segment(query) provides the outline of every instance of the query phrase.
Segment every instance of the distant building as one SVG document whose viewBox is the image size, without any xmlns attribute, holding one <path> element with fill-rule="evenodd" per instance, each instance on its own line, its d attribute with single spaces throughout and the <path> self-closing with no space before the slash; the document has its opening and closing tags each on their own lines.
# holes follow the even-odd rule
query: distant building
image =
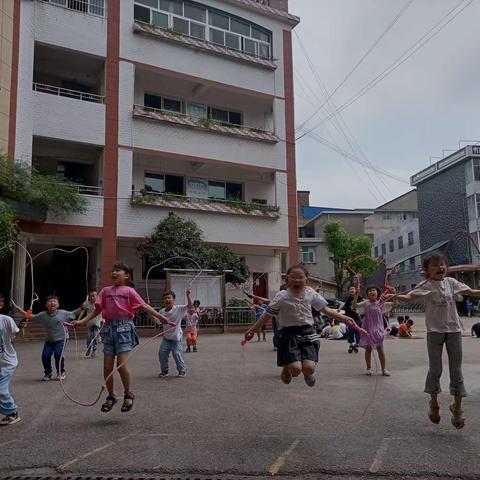
<svg viewBox="0 0 480 480">
<path fill-rule="evenodd" d="M 309 191 L 299 191 L 297 201 L 299 212 L 299 237 L 300 261 L 308 267 L 312 286 L 319 285 L 323 293 L 332 296 L 336 295 L 336 285 L 334 279 L 334 270 L 328 249 L 323 239 L 325 223 L 334 221 L 339 222 L 351 236 L 358 236 L 365 235 L 364 223 L 365 218 L 373 214 L 373 210 L 363 209 L 343 209 L 328 207 L 317 207 L 309 205 Z"/>
<path fill-rule="evenodd" d="M 416 187 L 418 192 L 418 208 L 420 243 L 422 252 L 438 249 L 446 249 L 449 242 L 453 241 L 447 250 L 450 265 L 479 263 L 480 259 L 476 249 L 468 239 L 455 235 L 460 231 L 468 231 L 477 246 L 479 244 L 480 232 L 480 146 L 474 145 L 468 145 L 463 148 L 422 170 L 411 177 L 411 185 Z"/>
<path fill-rule="evenodd" d="M 393 268 L 389 281 L 401 291 L 409 290 L 421 280 L 421 268 L 417 194 L 415 189 L 376 208 L 373 214 L 365 220 L 365 232 L 373 237 L 373 242 L 372 256 L 383 259 L 387 268 Z"/>
</svg>

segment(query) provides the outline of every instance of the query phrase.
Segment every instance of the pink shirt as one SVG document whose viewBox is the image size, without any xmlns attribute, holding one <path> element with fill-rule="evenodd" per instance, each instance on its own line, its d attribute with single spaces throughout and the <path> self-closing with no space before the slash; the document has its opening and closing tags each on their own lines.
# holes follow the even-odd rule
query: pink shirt
<svg viewBox="0 0 480 480">
<path fill-rule="evenodd" d="M 132 287 L 126 286 L 109 286 L 103 288 L 98 295 L 95 304 L 101 307 L 102 311 L 102 316 L 107 320 L 115 320 L 125 318 L 133 319 L 134 315 L 134 312 L 147 305 L 142 298 Z"/>
</svg>

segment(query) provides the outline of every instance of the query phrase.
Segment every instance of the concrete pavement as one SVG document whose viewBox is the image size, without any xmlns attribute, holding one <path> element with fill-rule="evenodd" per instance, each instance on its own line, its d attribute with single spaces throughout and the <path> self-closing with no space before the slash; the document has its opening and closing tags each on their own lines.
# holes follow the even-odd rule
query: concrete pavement
<svg viewBox="0 0 480 480">
<path fill-rule="evenodd" d="M 239 344 L 241 335 L 200 335 L 199 353 L 186 354 L 187 378 L 158 378 L 158 340 L 153 341 L 132 358 L 130 364 L 136 398 L 134 410 L 128 414 L 120 413 L 120 402 L 110 414 L 100 413 L 99 405 L 89 408 L 76 406 L 66 399 L 57 382 L 41 382 L 40 343 L 17 344 L 20 363 L 11 388 L 21 408 L 22 423 L 0 430 L 0 475 L 146 475 L 221 478 L 282 476 L 296 478 L 368 477 L 372 475 L 391 475 L 398 478 L 439 476 L 476 477 L 480 469 L 480 372 L 479 367 L 480 339 L 464 338 L 464 372 L 469 396 L 466 401 L 467 422 L 464 430 L 457 432 L 450 423 L 448 390 L 442 396 L 441 425 L 431 425 L 426 415 L 428 397 L 422 392 L 427 362 L 425 340 L 386 340 L 387 361 L 393 377 L 365 377 L 362 354 L 346 354 L 347 344 L 341 341 L 323 341 L 316 385 L 312 390 L 299 377 L 288 386 L 280 382 L 271 343 L 250 343 L 243 352 Z M 94 399 L 101 383 L 102 357 L 76 360 L 72 341 L 67 351 L 67 390 L 76 398 L 86 401 Z M 445 370 L 442 385 L 448 388 L 448 374 Z M 417 329 L 421 329 L 421 318 L 417 318 Z"/>
</svg>

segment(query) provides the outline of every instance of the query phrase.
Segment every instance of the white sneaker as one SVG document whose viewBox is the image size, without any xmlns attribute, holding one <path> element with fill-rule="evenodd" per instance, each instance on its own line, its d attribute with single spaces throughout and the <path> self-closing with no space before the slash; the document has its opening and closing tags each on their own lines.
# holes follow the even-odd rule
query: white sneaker
<svg viewBox="0 0 480 480">
<path fill-rule="evenodd" d="M 61 374 L 57 374 L 56 378 L 54 379 L 58 381 L 62 380 L 65 380 L 66 378 L 66 373 L 64 372 Z"/>
<path fill-rule="evenodd" d="M 42 381 L 48 381 L 52 380 L 52 374 L 47 374 L 49 375 L 45 375 L 42 379 Z"/>
</svg>

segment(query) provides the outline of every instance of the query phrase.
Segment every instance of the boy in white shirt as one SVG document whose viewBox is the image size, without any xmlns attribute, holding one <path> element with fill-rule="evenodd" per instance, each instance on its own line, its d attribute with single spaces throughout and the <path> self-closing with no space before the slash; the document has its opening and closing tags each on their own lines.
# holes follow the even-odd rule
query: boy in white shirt
<svg viewBox="0 0 480 480">
<path fill-rule="evenodd" d="M 169 366 L 169 355 L 171 351 L 176 364 L 178 373 L 178 377 L 182 378 L 186 376 L 185 364 L 182 353 L 182 342 L 183 332 L 181 326 L 182 320 L 187 313 L 192 314 L 196 311 L 191 300 L 191 289 L 186 289 L 187 301 L 187 305 L 175 305 L 175 293 L 172 291 L 168 291 L 163 294 L 163 300 L 165 307 L 159 312 L 167 319 L 170 324 L 175 324 L 175 327 L 168 325 L 164 325 L 164 335 L 158 353 L 161 370 L 159 377 L 164 377 L 168 376 Z"/>
<path fill-rule="evenodd" d="M 10 383 L 14 373 L 18 364 L 17 356 L 12 344 L 12 340 L 19 331 L 18 327 L 10 316 L 4 315 L 0 315 L 0 413 L 5 416 L 0 422 L 0 426 L 6 426 L 11 425 L 20 421 L 20 417 L 18 414 L 18 408 L 10 392 Z M 3 295 L 0 293 L 0 310 L 3 308 L 5 300 Z"/>
</svg>

